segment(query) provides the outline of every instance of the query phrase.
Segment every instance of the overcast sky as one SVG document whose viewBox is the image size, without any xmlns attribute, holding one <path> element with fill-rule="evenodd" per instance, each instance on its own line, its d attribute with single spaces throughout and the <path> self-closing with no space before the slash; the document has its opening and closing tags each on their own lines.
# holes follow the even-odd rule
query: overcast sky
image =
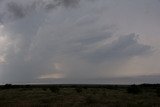
<svg viewBox="0 0 160 107">
<path fill-rule="evenodd" d="M 0 84 L 11 83 L 87 83 L 112 83 L 116 84 L 137 83 L 160 83 L 160 7 L 160 0 L 0 0 Z"/>
</svg>

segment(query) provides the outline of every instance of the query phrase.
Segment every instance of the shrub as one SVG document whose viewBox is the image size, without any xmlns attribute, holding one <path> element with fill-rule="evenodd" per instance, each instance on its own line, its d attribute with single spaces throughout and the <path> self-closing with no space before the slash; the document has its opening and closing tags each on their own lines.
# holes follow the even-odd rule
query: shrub
<svg viewBox="0 0 160 107">
<path fill-rule="evenodd" d="M 51 87 L 49 88 L 52 92 L 59 93 L 60 89 L 59 87 Z"/>
<path fill-rule="evenodd" d="M 98 102 L 96 98 L 92 96 L 86 96 L 85 100 L 87 104 L 94 104 Z"/>
<path fill-rule="evenodd" d="M 9 89 L 13 88 L 12 85 L 13 84 L 6 84 L 1 88 L 4 89 Z"/>
<path fill-rule="evenodd" d="M 160 88 L 157 88 L 156 91 L 157 96 L 160 97 Z"/>
<path fill-rule="evenodd" d="M 127 88 L 127 92 L 133 94 L 139 94 L 141 92 L 140 88 L 136 85 L 132 85 Z"/>
<path fill-rule="evenodd" d="M 81 93 L 82 91 L 82 89 L 80 88 L 75 88 L 75 89 L 77 93 Z"/>
<path fill-rule="evenodd" d="M 47 91 L 47 88 L 42 88 L 43 91 Z"/>
</svg>

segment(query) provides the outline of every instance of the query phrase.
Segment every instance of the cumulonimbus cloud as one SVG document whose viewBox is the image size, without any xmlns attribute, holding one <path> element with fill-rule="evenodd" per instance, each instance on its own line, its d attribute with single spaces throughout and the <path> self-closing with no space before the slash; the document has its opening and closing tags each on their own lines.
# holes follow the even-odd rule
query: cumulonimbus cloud
<svg viewBox="0 0 160 107">
<path fill-rule="evenodd" d="M 42 0 L 39 0 L 42 2 L 32 1 L 26 2 L 23 0 L 19 4 L 17 1 L 19 0 L 11 0 L 10 2 L 6 2 L 1 15 L 1 20 L 5 28 L 5 32 L 7 32 L 7 36 L 11 39 L 10 44 L 7 49 L 5 58 L 6 62 L 3 66 L 3 76 L 2 80 L 5 81 L 20 83 L 18 82 L 33 82 L 35 81 L 44 75 L 53 75 L 53 78 L 59 78 L 55 76 L 66 78 L 94 78 L 98 75 L 99 76 L 106 74 L 112 74 L 113 70 L 112 68 L 117 68 L 113 64 L 118 64 L 122 65 L 123 61 L 127 61 L 136 56 L 148 54 L 152 50 L 150 46 L 139 43 L 137 35 L 133 33 L 127 35 L 119 36 L 111 42 L 107 43 L 111 39 L 115 37 L 112 28 L 108 27 L 111 25 L 103 25 L 97 24 L 101 21 L 98 15 L 89 8 L 82 5 L 83 8 L 75 8 L 73 7 L 82 1 L 78 0 L 55 0 L 46 2 Z M 65 9 L 70 6 L 73 8 L 72 11 Z M 53 11 L 46 12 L 46 8 L 55 10 Z M 11 20 L 9 16 L 12 16 Z"/>
</svg>

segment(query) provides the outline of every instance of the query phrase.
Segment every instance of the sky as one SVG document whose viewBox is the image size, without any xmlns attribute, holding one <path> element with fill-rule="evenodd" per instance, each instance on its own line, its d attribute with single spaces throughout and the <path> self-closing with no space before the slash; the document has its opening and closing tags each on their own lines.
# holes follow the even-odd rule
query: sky
<svg viewBox="0 0 160 107">
<path fill-rule="evenodd" d="M 160 83 L 160 26 L 160 0 L 0 0 L 0 84 L 10 83 L 17 84 L 40 83 L 55 84 L 121 84 Z"/>
</svg>

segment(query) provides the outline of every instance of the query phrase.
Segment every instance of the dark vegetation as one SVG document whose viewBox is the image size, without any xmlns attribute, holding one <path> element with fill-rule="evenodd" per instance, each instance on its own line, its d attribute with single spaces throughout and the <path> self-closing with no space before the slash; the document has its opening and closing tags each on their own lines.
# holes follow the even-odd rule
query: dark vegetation
<svg viewBox="0 0 160 107">
<path fill-rule="evenodd" d="M 127 92 L 133 94 L 138 94 L 142 91 L 141 90 L 140 86 L 136 85 L 132 85 L 127 88 Z"/>
<path fill-rule="evenodd" d="M 61 85 L 57 84 L 53 85 L 17 85 L 8 84 L 4 85 L 0 85 L 0 107 L 53 107 L 159 107 L 160 105 L 160 84 L 151 84 L 131 85 L 82 85 L 84 84 L 74 85 L 69 84 Z"/>
</svg>

